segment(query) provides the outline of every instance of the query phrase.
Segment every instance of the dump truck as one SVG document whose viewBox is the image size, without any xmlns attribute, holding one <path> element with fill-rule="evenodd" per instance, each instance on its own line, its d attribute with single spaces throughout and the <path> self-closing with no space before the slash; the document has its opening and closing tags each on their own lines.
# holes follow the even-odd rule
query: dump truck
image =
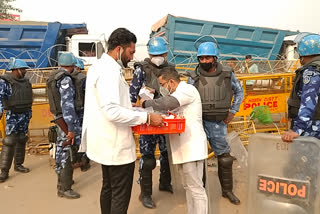
<svg viewBox="0 0 320 214">
<path fill-rule="evenodd" d="M 283 56 L 287 54 L 286 51 L 293 45 L 292 41 L 285 39 L 290 36 L 298 34 L 298 32 L 294 31 L 275 29 L 270 28 L 249 26 L 208 21 L 179 17 L 168 14 L 152 26 L 151 37 L 160 36 L 165 37 L 169 43 L 170 52 L 168 56 L 169 60 L 176 64 L 193 63 L 197 63 L 196 54 L 196 49 L 194 46 L 194 42 L 200 37 L 204 35 L 210 35 L 215 37 L 220 47 L 220 60 L 225 60 L 233 57 L 239 60 L 243 60 L 245 56 L 249 54 L 252 55 L 254 60 L 272 60 L 283 59 Z"/>
<path fill-rule="evenodd" d="M 198 62 L 196 55 L 197 51 L 194 45 L 196 40 L 205 35 L 213 36 L 217 40 L 220 50 L 219 60 L 222 64 L 231 66 L 244 89 L 244 99 L 234 121 L 233 127 L 230 126 L 228 130 L 242 132 L 240 136 L 245 135 L 244 130 L 250 130 L 250 114 L 255 107 L 265 105 L 269 107 L 274 123 L 272 124 L 256 124 L 256 130 L 261 132 L 270 131 L 282 132 L 288 128 L 286 99 L 287 100 L 292 86 L 292 82 L 295 75 L 294 71 L 301 65 L 294 52 L 296 45 L 294 41 L 298 31 L 293 31 L 251 26 L 241 25 L 200 20 L 183 17 L 179 17 L 168 14 L 152 26 L 152 30 L 150 37 L 162 36 L 168 41 L 169 49 L 168 60 L 176 64 L 176 68 L 182 75 L 193 69 L 197 66 Z M 259 73 L 254 74 L 250 73 L 249 66 L 244 59 L 246 55 L 252 55 L 253 62 L 258 66 Z M 228 62 L 228 58 L 235 58 L 233 65 Z M 244 138 L 247 143 L 247 136 Z"/>
<path fill-rule="evenodd" d="M 91 64 L 102 55 L 106 44 L 104 34 L 100 35 L 89 35 L 86 24 L 70 24 L 55 22 L 14 21 L 0 21 L 0 69 L 5 69 L 7 70 L 10 57 L 15 57 L 26 61 L 30 68 L 44 68 L 57 66 L 57 58 L 61 52 L 72 52 L 77 57 L 79 57 L 85 60 L 85 64 Z"/>
</svg>

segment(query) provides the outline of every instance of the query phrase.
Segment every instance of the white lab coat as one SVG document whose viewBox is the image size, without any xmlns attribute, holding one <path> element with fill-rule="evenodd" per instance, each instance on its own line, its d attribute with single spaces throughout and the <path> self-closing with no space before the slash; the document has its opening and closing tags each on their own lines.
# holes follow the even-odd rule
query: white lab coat
<svg viewBox="0 0 320 214">
<path fill-rule="evenodd" d="M 89 158 L 94 161 L 104 165 L 121 165 L 130 163 L 136 160 L 136 147 L 131 128 L 130 126 L 146 123 L 147 117 L 147 113 L 133 111 L 129 95 L 129 87 L 122 74 L 120 66 L 113 58 L 104 53 L 101 58 L 89 68 L 86 83 L 85 104 L 83 128 L 82 135 L 82 142 L 79 151 L 86 151 Z"/>
<path fill-rule="evenodd" d="M 202 120 L 202 105 L 200 96 L 198 91 L 195 87 L 191 85 L 181 81 L 175 91 L 175 92 L 170 95 L 174 97 L 180 102 L 180 107 L 175 111 L 182 112 L 186 120 L 186 125 L 185 132 L 180 134 L 170 134 L 169 136 L 172 155 L 173 164 L 179 164 L 206 159 L 208 155 L 208 151 L 206 135 L 204 131 Z"/>
</svg>

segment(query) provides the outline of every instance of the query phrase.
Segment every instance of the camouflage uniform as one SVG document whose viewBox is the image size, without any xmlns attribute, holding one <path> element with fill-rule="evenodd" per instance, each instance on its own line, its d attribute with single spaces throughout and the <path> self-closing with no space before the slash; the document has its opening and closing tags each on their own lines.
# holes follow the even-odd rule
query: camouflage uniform
<svg viewBox="0 0 320 214">
<path fill-rule="evenodd" d="M 171 177 L 166 144 L 166 139 L 164 135 L 140 135 L 139 144 L 140 152 L 142 156 L 139 163 L 139 169 L 140 177 L 138 183 L 140 183 L 141 189 L 144 195 L 152 196 L 152 170 L 156 167 L 156 162 L 154 154 L 156 147 L 157 142 L 160 150 L 160 170 L 159 189 L 162 190 L 172 192 L 171 181 Z M 136 103 L 140 89 L 145 85 L 147 80 L 146 73 L 141 66 L 137 66 L 132 80 L 130 86 L 130 98 L 132 103 Z M 155 97 L 160 96 L 156 90 Z M 146 59 L 147 63 L 152 63 Z"/>
<path fill-rule="evenodd" d="M 313 66 L 309 66 L 303 71 L 303 81 L 300 81 L 300 85 L 299 90 L 297 94 L 301 101 L 299 110 L 298 115 L 293 121 L 293 126 L 292 130 L 297 133 L 301 136 L 312 136 L 320 139 L 320 120 L 313 120 L 313 116 L 315 112 L 319 97 L 320 91 L 320 72 Z"/>
<path fill-rule="evenodd" d="M 291 123 L 292 130 L 302 136 L 311 136 L 320 139 L 320 119 L 313 119 L 319 109 L 320 79 L 320 72 L 319 67 L 312 65 L 306 65 L 296 71 L 296 77 L 302 76 L 301 81 L 297 78 L 298 84 L 297 82 L 298 89 L 294 90 L 294 85 L 292 93 L 296 93 L 296 94 L 300 101 L 300 107 L 298 111 L 298 115 L 294 117 Z M 310 183 L 310 190 L 308 202 L 297 200 L 292 200 L 291 203 L 296 204 L 304 208 L 309 213 L 314 213 L 316 197 L 318 188 L 317 184 L 319 168 L 319 160 L 320 160 L 318 152 L 319 146 L 307 141 L 303 143 L 300 139 L 299 144 L 293 144 L 290 150 L 288 165 L 284 170 L 284 176 L 304 180 L 308 180 Z M 288 100 L 289 108 L 289 117 L 291 112 L 289 102 Z"/>
<path fill-rule="evenodd" d="M 57 82 L 57 88 L 61 96 L 62 115 L 56 115 L 55 118 L 63 117 L 68 127 L 68 132 L 74 132 L 75 134 L 74 145 L 80 145 L 81 139 L 81 128 L 80 119 L 75 109 L 74 103 L 75 95 L 75 88 L 71 78 L 72 77 L 66 76 L 58 81 Z M 62 147 L 63 142 L 67 141 L 66 134 L 58 127 L 57 147 L 56 152 L 56 172 L 59 174 L 62 168 L 64 168 L 67 161 L 71 161 L 74 157 L 70 157 L 70 150 L 72 146 L 68 145 L 64 147 Z M 79 115 L 83 115 L 83 113 Z M 77 151 L 75 150 L 73 153 Z"/>
<path fill-rule="evenodd" d="M 28 130 L 29 122 L 32 116 L 32 112 L 31 110 L 23 113 L 15 113 L 9 110 L 7 110 L 5 114 L 6 118 L 6 135 L 21 133 L 27 134 Z M 10 84 L 5 81 L 6 80 L 0 79 L 0 113 L 3 114 L 4 108 L 2 101 L 3 99 L 7 99 L 11 96 L 12 90 Z"/>
<path fill-rule="evenodd" d="M 25 156 L 25 147 L 27 140 L 27 135 L 29 123 L 32 116 L 32 109 L 25 112 L 21 113 L 12 112 L 11 110 L 6 110 L 5 114 L 6 120 L 6 136 L 3 141 L 7 140 L 8 144 L 7 146 L 6 143 L 3 143 L 1 158 L 1 170 L 7 173 L 9 172 L 11 165 L 13 157 L 14 159 L 15 171 L 25 172 L 29 172 L 29 169 L 22 166 L 24 162 Z M 0 113 L 3 114 L 4 110 L 3 100 L 8 100 L 12 93 L 12 88 L 10 84 L 4 80 L 0 78 Z M 18 169 L 20 165 L 21 170 Z"/>
</svg>

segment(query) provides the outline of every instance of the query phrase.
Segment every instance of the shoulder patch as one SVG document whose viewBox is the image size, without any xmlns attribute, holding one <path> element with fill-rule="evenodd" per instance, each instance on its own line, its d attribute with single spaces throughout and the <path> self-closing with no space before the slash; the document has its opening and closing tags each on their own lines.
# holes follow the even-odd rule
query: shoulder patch
<svg viewBox="0 0 320 214">
<path fill-rule="evenodd" d="M 311 70 L 308 69 L 304 71 L 303 74 L 303 82 L 304 84 L 308 84 L 310 81 L 312 76 L 314 76 L 315 72 Z"/>
<path fill-rule="evenodd" d="M 60 85 L 61 83 L 61 88 L 65 89 L 69 88 L 71 79 L 71 78 L 67 76 L 62 79 Z"/>
<path fill-rule="evenodd" d="M 303 78 L 303 82 L 304 84 L 308 84 L 310 82 L 311 78 L 312 77 L 308 75 L 304 75 Z"/>
</svg>

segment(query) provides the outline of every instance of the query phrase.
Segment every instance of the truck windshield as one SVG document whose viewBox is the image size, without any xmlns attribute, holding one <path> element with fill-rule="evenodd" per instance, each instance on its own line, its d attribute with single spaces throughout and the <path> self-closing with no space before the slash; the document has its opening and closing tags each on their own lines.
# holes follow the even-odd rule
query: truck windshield
<svg viewBox="0 0 320 214">
<path fill-rule="evenodd" d="M 82 57 L 96 57 L 96 44 L 93 42 L 89 43 L 79 43 L 79 56 Z"/>
</svg>

